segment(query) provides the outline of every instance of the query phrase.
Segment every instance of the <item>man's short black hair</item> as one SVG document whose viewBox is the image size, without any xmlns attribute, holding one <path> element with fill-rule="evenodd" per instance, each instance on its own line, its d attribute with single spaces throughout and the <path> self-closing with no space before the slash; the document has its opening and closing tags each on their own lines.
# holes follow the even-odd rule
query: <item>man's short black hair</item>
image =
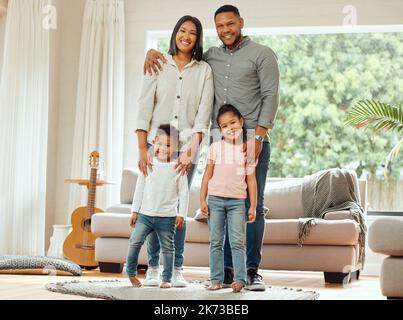
<svg viewBox="0 0 403 320">
<path fill-rule="evenodd" d="M 173 139 L 174 139 L 175 143 L 179 141 L 179 133 L 178 129 L 173 126 L 169 124 L 162 124 L 158 127 L 157 131 L 156 136 L 159 135 L 164 134 L 168 136 Z"/>
<path fill-rule="evenodd" d="M 232 5 L 223 5 L 218 9 L 216 10 L 214 18 L 216 18 L 217 15 L 221 13 L 230 12 L 234 13 L 236 16 L 240 17 L 240 13 L 238 8 Z"/>
</svg>

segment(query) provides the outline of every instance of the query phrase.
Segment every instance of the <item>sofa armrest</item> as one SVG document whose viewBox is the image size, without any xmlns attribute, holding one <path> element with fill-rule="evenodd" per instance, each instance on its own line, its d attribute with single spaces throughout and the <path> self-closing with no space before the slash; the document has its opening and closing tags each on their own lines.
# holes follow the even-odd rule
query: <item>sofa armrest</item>
<svg viewBox="0 0 403 320">
<path fill-rule="evenodd" d="M 138 172 L 135 169 L 131 168 L 125 168 L 122 173 L 122 177 L 120 193 L 120 203 L 123 204 L 131 204 L 133 200 L 133 197 L 137 179 Z"/>
<path fill-rule="evenodd" d="M 371 250 L 377 253 L 393 256 L 398 256 L 403 257 L 403 220 L 399 217 L 385 217 L 376 219 L 371 225 L 369 229 L 368 236 L 368 243 Z"/>
</svg>

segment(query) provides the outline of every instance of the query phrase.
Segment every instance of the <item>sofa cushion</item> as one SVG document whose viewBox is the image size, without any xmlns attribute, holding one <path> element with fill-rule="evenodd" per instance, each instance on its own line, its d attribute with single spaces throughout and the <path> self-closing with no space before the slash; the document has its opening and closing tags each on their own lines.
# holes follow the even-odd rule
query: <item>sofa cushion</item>
<svg viewBox="0 0 403 320">
<path fill-rule="evenodd" d="M 310 234 L 303 244 L 310 245 L 356 245 L 358 241 L 358 235 L 359 233 L 358 226 L 353 220 L 322 220 L 319 224 L 312 228 Z M 98 213 L 92 217 L 91 230 L 97 236 L 108 237 L 129 238 L 132 230 L 129 224 L 130 215 L 119 213 Z M 297 244 L 299 225 L 299 219 L 278 219 L 274 220 L 266 219 L 264 240 L 264 244 Z M 203 222 L 199 222 L 187 216 L 186 241 L 198 243 L 209 243 L 209 237 L 208 224 Z"/>
<path fill-rule="evenodd" d="M 264 245 L 262 248 L 262 259 L 259 267 L 263 269 L 282 270 L 309 271 L 342 272 L 344 273 L 356 270 L 357 250 L 354 246 L 320 245 L 304 245 L 300 247 L 296 245 Z"/>
<path fill-rule="evenodd" d="M 340 220 L 336 221 L 321 221 L 321 223 L 312 228 L 310 235 L 305 241 L 306 245 L 312 244 L 323 245 L 356 245 L 358 241 L 358 228 L 356 223 L 351 220 Z M 264 242 L 264 244 L 297 244 L 299 220 L 283 219 L 281 220 L 266 220 Z M 209 237 L 208 224 L 206 223 L 197 221 L 191 218 L 187 218 L 186 242 L 205 243 L 209 243 Z"/>
<path fill-rule="evenodd" d="M 186 215 L 189 217 L 194 217 L 196 214 L 200 204 L 200 189 L 198 186 L 194 186 L 192 185 L 190 189 L 189 196 L 188 214 Z"/>
<path fill-rule="evenodd" d="M 399 257 L 388 257 L 383 260 L 381 271 L 380 284 L 381 290 L 383 295 L 389 297 L 398 298 L 403 298 L 403 272 L 402 274 L 403 266 L 403 258 Z"/>
<path fill-rule="evenodd" d="M 109 237 L 114 237 L 129 238 L 132 230 L 130 226 L 130 214 L 122 213 L 112 213 L 106 212 L 104 213 L 99 213 L 92 216 L 91 230 L 96 236 Z"/>
<path fill-rule="evenodd" d="M 358 241 L 359 231 L 358 225 L 354 220 L 320 220 L 320 222 L 312 228 L 309 235 L 304 242 L 304 245 L 356 245 Z M 277 219 L 275 220 L 266 220 L 266 225 L 264 239 L 264 244 L 297 244 L 299 229 L 299 219 Z"/>
<path fill-rule="evenodd" d="M 99 237 L 129 238 L 133 229 L 129 226 L 130 218 L 130 214 L 105 212 L 96 214 L 92 217 L 91 229 L 94 234 Z M 205 223 L 196 222 L 193 218 L 187 217 L 186 221 L 187 225 L 186 236 L 186 241 L 208 243 L 209 241 L 208 225 Z"/>
<path fill-rule="evenodd" d="M 266 184 L 264 205 L 271 210 L 267 218 L 272 219 L 296 219 L 304 216 L 301 198 L 302 194 L 302 186 L 303 178 L 270 178 Z M 120 200 L 122 204 L 131 204 L 132 202 L 137 176 L 137 169 L 131 168 L 127 168 L 123 170 L 122 176 Z M 199 206 L 199 198 L 200 182 L 196 178 L 191 187 L 190 196 L 188 216 L 193 218 Z M 358 181 L 361 200 L 361 205 L 366 209 L 366 181 L 362 179 Z M 121 212 L 119 207 L 116 211 L 114 206 L 106 210 L 109 212 Z"/>
<path fill-rule="evenodd" d="M 375 252 L 387 255 L 394 256 L 403 256 L 403 218 L 399 217 L 400 218 L 380 218 L 374 221 L 371 225 L 369 229 L 368 243 L 371 249 Z"/>
<path fill-rule="evenodd" d="M 95 244 L 96 249 L 95 254 L 96 261 L 102 262 L 117 263 L 121 263 L 126 261 L 129 239 L 127 238 L 97 238 Z M 140 251 L 138 262 L 140 264 L 148 264 L 147 250 L 147 246 L 143 245 Z"/>
<path fill-rule="evenodd" d="M 122 177 L 120 193 L 120 202 L 123 204 L 131 204 L 133 200 L 134 192 L 137 180 L 138 171 L 132 168 L 125 168 L 122 173 Z"/>
<path fill-rule="evenodd" d="M 265 206 L 269 208 L 270 212 L 267 218 L 272 219 L 297 219 L 304 216 L 304 212 L 302 204 L 302 183 L 303 179 L 293 178 L 293 179 L 277 181 L 270 181 L 270 178 L 266 185 L 264 201 Z"/>
<path fill-rule="evenodd" d="M 112 206 L 107 208 L 106 211 L 106 212 L 115 213 L 120 213 L 131 214 L 131 204 L 116 204 Z"/>
<path fill-rule="evenodd" d="M 209 235 L 208 224 L 204 222 L 197 221 L 193 218 L 187 218 L 186 225 L 186 241 L 188 242 L 205 243 L 209 243 Z"/>
<path fill-rule="evenodd" d="M 349 219 L 353 219 L 351 214 L 349 210 L 339 210 L 341 211 L 329 212 L 327 213 L 324 218 L 326 220 L 334 220 Z"/>
</svg>

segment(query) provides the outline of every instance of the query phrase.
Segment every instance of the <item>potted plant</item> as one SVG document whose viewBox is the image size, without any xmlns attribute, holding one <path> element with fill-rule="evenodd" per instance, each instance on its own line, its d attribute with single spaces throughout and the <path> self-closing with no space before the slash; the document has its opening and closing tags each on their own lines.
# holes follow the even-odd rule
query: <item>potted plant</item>
<svg viewBox="0 0 403 320">
<path fill-rule="evenodd" d="M 379 131 L 383 129 L 387 131 L 394 131 L 399 134 L 403 127 L 403 105 L 401 104 L 394 106 L 372 99 L 361 100 L 354 104 L 353 106 L 346 116 L 344 123 L 347 126 L 351 126 L 357 128 L 372 126 L 374 131 Z M 384 174 L 387 177 L 388 166 L 397 156 L 403 143 L 403 138 L 401 138 L 397 144 L 393 147 L 385 159 Z"/>
</svg>

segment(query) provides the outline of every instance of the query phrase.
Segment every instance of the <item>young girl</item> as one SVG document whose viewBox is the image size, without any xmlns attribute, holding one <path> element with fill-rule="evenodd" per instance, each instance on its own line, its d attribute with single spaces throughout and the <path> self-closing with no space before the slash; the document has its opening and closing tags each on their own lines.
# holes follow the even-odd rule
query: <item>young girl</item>
<svg viewBox="0 0 403 320">
<path fill-rule="evenodd" d="M 203 35 L 202 24 L 197 18 L 187 15 L 179 19 L 174 28 L 172 33 L 168 55 L 165 56 L 167 61 L 162 71 L 157 75 L 146 75 L 143 80 L 139 101 L 136 130 L 138 139 L 139 155 L 138 168 L 145 177 L 153 170 L 149 148 L 154 136 L 155 130 L 161 123 L 169 123 L 179 129 L 180 133 L 179 140 L 179 156 L 176 164 L 178 171 L 188 176 L 189 188 L 192 182 L 198 152 L 198 148 L 203 136 L 203 131 L 207 132 L 210 122 L 213 107 L 214 95 L 214 88 L 212 72 L 210 66 L 202 60 L 203 48 Z M 175 249 L 173 281 L 173 287 L 182 287 L 187 285 L 182 274 L 186 225 L 186 220 L 183 227 L 177 230 L 174 237 Z M 159 261 L 160 247 L 156 233 L 152 232 L 147 240 L 149 257 L 147 274 L 147 278 L 144 284 L 153 286 L 159 284 Z"/>
<path fill-rule="evenodd" d="M 229 239 L 232 253 L 234 269 L 234 281 L 231 286 L 234 292 L 240 292 L 246 283 L 246 211 L 245 200 L 249 191 L 250 205 L 248 212 L 248 223 L 254 223 L 256 206 L 256 189 L 255 164 L 254 157 L 248 157 L 244 147 L 246 138 L 243 118 L 239 111 L 232 105 L 226 104 L 220 108 L 217 117 L 217 121 L 223 137 L 221 141 L 214 142 L 209 148 L 207 158 L 207 166 L 203 177 L 200 195 L 200 207 L 203 214 L 208 217 L 210 237 L 210 275 L 211 283 L 208 289 L 213 290 L 221 289 L 224 278 L 224 266 L 223 247 L 225 235 L 225 227 L 228 223 Z M 208 204 L 205 202 L 208 194 Z"/>
</svg>

